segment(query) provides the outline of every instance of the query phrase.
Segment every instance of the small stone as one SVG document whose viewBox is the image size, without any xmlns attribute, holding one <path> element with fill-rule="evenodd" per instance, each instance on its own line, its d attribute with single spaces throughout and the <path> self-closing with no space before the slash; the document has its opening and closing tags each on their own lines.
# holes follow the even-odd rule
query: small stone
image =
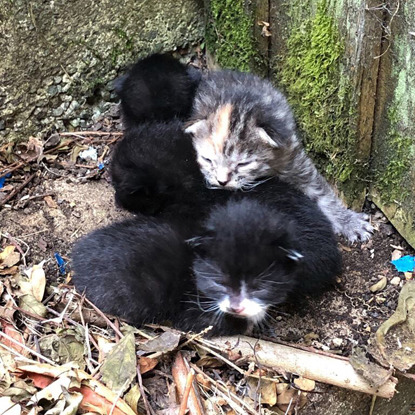
<svg viewBox="0 0 415 415">
<path fill-rule="evenodd" d="M 390 282 L 391 285 L 397 286 L 399 285 L 401 281 L 400 277 L 397 276 L 393 278 L 392 279 Z"/>
<path fill-rule="evenodd" d="M 340 347 L 342 345 L 343 341 L 341 338 L 336 338 L 332 339 L 332 342 L 335 347 Z"/>
<path fill-rule="evenodd" d="M 408 281 L 408 280 L 412 280 L 413 278 L 413 273 L 411 272 L 404 272 L 405 279 Z"/>
<path fill-rule="evenodd" d="M 54 83 L 57 84 L 58 84 L 62 82 L 62 77 L 60 76 L 55 76 L 54 79 Z"/>
</svg>

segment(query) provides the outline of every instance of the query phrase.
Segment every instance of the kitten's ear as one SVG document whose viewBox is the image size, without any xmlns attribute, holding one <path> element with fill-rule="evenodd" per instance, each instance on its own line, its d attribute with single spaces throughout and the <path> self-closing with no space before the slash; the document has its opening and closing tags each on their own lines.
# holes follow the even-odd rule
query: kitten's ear
<svg viewBox="0 0 415 415">
<path fill-rule="evenodd" d="M 276 148 L 280 147 L 280 143 L 272 138 L 271 137 L 266 131 L 264 128 L 260 127 L 256 127 L 256 131 L 260 139 L 269 145 L 274 148 Z"/>
<path fill-rule="evenodd" d="M 196 134 L 202 131 L 207 129 L 207 120 L 201 120 L 197 121 L 190 121 L 189 123 L 185 124 L 185 127 L 184 132 L 187 133 L 192 134 Z"/>
</svg>

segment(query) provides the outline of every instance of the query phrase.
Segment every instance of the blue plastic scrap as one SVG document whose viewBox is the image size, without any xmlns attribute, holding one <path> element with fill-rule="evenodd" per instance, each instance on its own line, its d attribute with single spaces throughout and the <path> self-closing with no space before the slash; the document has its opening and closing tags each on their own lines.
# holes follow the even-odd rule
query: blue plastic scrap
<svg viewBox="0 0 415 415">
<path fill-rule="evenodd" d="M 408 255 L 392 261 L 391 262 L 396 268 L 398 272 L 413 272 L 415 268 L 415 257 L 410 255 Z"/>
<path fill-rule="evenodd" d="M 97 166 L 99 170 L 101 170 L 105 167 L 104 163 L 100 162 Z"/>
<path fill-rule="evenodd" d="M 63 258 L 57 253 L 54 254 L 56 260 L 59 267 L 60 274 L 65 274 L 66 270 L 65 271 L 65 266 L 66 264 Z"/>
<path fill-rule="evenodd" d="M 7 178 L 11 176 L 11 173 L 9 173 L 1 177 L 0 178 L 0 188 L 3 188 L 5 183 L 6 179 Z"/>
</svg>

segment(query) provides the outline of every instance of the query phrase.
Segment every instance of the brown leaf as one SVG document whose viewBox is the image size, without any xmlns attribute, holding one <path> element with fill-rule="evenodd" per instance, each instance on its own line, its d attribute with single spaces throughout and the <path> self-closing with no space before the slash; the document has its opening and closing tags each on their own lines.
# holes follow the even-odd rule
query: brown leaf
<svg viewBox="0 0 415 415">
<path fill-rule="evenodd" d="M 48 207 L 56 209 L 58 207 L 57 203 L 53 200 L 52 196 L 49 195 L 44 197 L 44 200 L 48 206 Z"/>
<path fill-rule="evenodd" d="M 153 369 L 158 364 L 158 360 L 157 359 L 149 358 L 143 356 L 139 358 L 140 371 L 142 375 L 143 374 Z"/>
<path fill-rule="evenodd" d="M 387 278 L 384 276 L 382 276 L 378 281 L 369 288 L 371 292 L 375 293 L 376 292 L 383 290 L 386 287 L 387 283 Z"/>
<path fill-rule="evenodd" d="M 42 301 L 45 290 L 46 284 L 46 280 L 45 273 L 43 267 L 44 261 L 43 261 L 24 271 L 29 280 L 22 278 L 19 283 L 22 292 L 26 294 L 32 294 L 38 302 Z"/>
<path fill-rule="evenodd" d="M 19 343 L 23 345 L 25 344 L 24 338 L 22 334 L 15 328 L 14 329 L 13 325 L 7 323 L 3 323 L 3 332 L 7 335 L 12 338 Z M 5 338 L 2 338 L 2 343 L 6 345 L 6 346 L 15 350 L 19 353 L 25 355 L 26 353 L 24 347 L 20 346 L 12 341 Z"/>
<path fill-rule="evenodd" d="M 11 245 L 12 246 L 6 246 L 3 251 L 3 252 L 0 253 L 0 268 L 7 268 L 11 267 L 16 264 L 20 261 L 20 256 L 19 252 L 15 252 L 15 246 Z"/>
<path fill-rule="evenodd" d="M 303 391 L 310 391 L 314 390 L 315 386 L 315 381 L 313 380 L 300 377 L 296 379 L 294 379 L 294 383 L 297 387 L 298 388 Z"/>
</svg>

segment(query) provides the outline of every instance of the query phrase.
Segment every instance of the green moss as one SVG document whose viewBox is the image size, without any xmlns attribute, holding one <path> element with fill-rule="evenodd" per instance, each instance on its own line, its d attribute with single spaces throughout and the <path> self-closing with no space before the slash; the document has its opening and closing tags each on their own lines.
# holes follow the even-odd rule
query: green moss
<svg viewBox="0 0 415 415">
<path fill-rule="evenodd" d="M 248 71 L 252 65 L 252 61 L 257 57 L 257 53 L 254 48 L 253 27 L 253 17 L 245 11 L 244 0 L 211 0 L 206 30 L 206 42 L 208 50 L 214 54 L 217 61 L 220 66 L 244 71 Z"/>
<path fill-rule="evenodd" d="M 344 45 L 332 17 L 327 14 L 326 1 L 322 1 L 318 6 L 315 16 L 301 23 L 300 27 L 293 27 L 287 42 L 287 57 L 281 63 L 281 70 L 279 74 L 279 82 L 285 90 L 297 118 L 306 149 L 312 156 L 321 171 L 325 172 L 328 177 L 334 179 L 338 182 L 344 183 L 354 176 L 357 168 L 353 151 L 355 147 L 351 124 L 355 119 L 355 114 L 351 104 L 351 95 L 352 91 L 348 77 L 340 72 L 340 59 L 343 55 Z"/>
<path fill-rule="evenodd" d="M 405 185 L 405 180 L 408 176 L 408 172 L 411 168 L 412 158 L 413 156 L 411 152 L 413 143 L 413 139 L 402 135 L 399 128 L 399 124 L 398 110 L 391 106 L 388 111 L 389 130 L 383 142 L 387 149 L 382 151 L 381 165 L 377 166 L 375 174 L 375 179 L 378 191 L 383 202 L 388 203 L 395 201 L 403 201 L 409 194 L 409 187 Z"/>
</svg>

